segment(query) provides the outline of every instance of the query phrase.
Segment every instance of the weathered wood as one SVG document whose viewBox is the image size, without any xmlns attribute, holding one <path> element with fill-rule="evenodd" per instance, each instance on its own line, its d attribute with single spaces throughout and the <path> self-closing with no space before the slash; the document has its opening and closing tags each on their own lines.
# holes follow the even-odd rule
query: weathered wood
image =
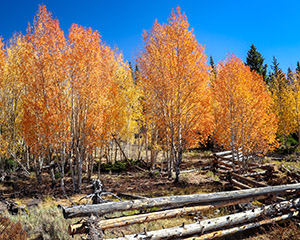
<svg viewBox="0 0 300 240">
<path fill-rule="evenodd" d="M 287 214 L 280 216 L 268 219 L 266 219 L 256 222 L 246 224 L 235 227 L 229 229 L 221 230 L 205 234 L 200 235 L 202 236 L 185 238 L 184 240 L 207 240 L 214 239 L 222 237 L 247 230 L 259 227 L 264 225 L 276 223 L 275 222 L 286 220 L 295 217 L 299 216 L 299 211 L 295 211 L 297 212 L 291 212 Z M 180 240 L 181 240 L 183 239 L 181 237 Z M 179 239 L 175 239 L 178 240 L 179 240 Z"/>
<path fill-rule="evenodd" d="M 129 216 L 122 217 L 104 220 L 99 221 L 99 226 L 100 224 L 102 231 L 107 229 L 120 227 L 129 225 L 154 221 L 161 219 L 166 219 L 175 217 L 182 216 L 201 211 L 205 211 L 218 208 L 230 206 L 239 204 L 246 203 L 256 200 L 264 199 L 268 196 L 259 196 L 255 198 L 247 198 L 238 200 L 219 202 L 214 203 L 200 206 L 188 207 L 181 208 L 149 213 Z M 89 229 L 85 223 L 86 222 L 78 222 L 80 223 L 71 224 L 68 229 L 69 234 L 71 235 L 88 233 Z"/>
<path fill-rule="evenodd" d="M 218 165 L 218 168 L 226 171 L 231 171 L 232 169 L 232 168 L 221 165 Z"/>
<path fill-rule="evenodd" d="M 255 187 L 266 187 L 269 185 L 261 183 L 260 183 L 256 181 L 242 176 L 235 173 L 231 173 L 231 176 L 245 183 L 253 185 Z"/>
<path fill-rule="evenodd" d="M 266 171 L 255 172 L 243 174 L 240 176 L 247 177 L 254 177 L 262 175 L 265 175 L 269 172 L 265 170 Z"/>
<path fill-rule="evenodd" d="M 217 163 L 220 164 L 224 165 L 232 169 L 223 172 L 225 173 L 238 172 L 242 171 L 243 173 L 244 171 L 251 172 L 256 169 L 260 169 L 271 170 L 269 169 L 273 170 L 274 166 L 271 164 L 262 164 L 258 165 L 256 164 L 247 168 L 238 168 L 238 167 L 236 164 L 235 167 L 236 168 L 234 171 L 233 166 L 233 165 L 220 160 L 216 160 Z"/>
<path fill-rule="evenodd" d="M 216 156 L 220 156 L 230 154 L 233 152 L 230 150 L 229 151 L 217 152 L 213 154 Z"/>
<path fill-rule="evenodd" d="M 239 213 L 229 215 L 201 221 L 197 223 L 176 227 L 154 231 L 138 234 L 129 235 L 115 239 L 122 240 L 133 240 L 140 239 L 138 240 L 149 239 L 154 240 L 165 239 L 169 239 L 180 238 L 190 236 L 196 234 L 202 234 L 210 231 L 214 231 L 222 228 L 230 226 L 234 226 L 238 224 L 244 223 L 255 220 L 262 216 L 264 217 L 277 215 L 283 211 L 288 210 L 293 207 L 300 206 L 300 198 L 294 200 L 286 201 L 280 203 L 267 206 L 262 208 L 258 208 Z"/>
<path fill-rule="evenodd" d="M 216 156 L 221 156 L 230 154 L 233 152 L 231 150 L 227 150 L 229 151 L 218 152 L 212 153 Z M 240 148 L 237 150 L 239 151 L 242 149 Z"/>
<path fill-rule="evenodd" d="M 281 168 L 288 173 L 287 174 L 287 175 L 293 178 L 296 178 L 298 181 L 300 179 L 300 175 L 296 172 L 292 172 L 291 170 L 287 168 L 283 165 L 281 165 Z"/>
<path fill-rule="evenodd" d="M 117 196 L 122 197 L 134 199 L 147 199 L 147 197 L 146 197 L 135 195 L 124 193 L 119 192 L 118 194 L 117 192 Z"/>
<path fill-rule="evenodd" d="M 143 209 L 156 207 L 175 206 L 182 206 L 190 204 L 210 203 L 218 201 L 222 201 L 252 197 L 268 194 L 280 193 L 289 190 L 300 190 L 300 184 L 298 183 L 296 184 L 290 184 L 286 185 L 272 186 L 260 188 L 255 188 L 236 191 L 231 191 L 214 193 L 189 195 L 173 196 L 155 198 L 147 199 L 142 199 L 129 201 L 115 202 L 111 202 L 99 204 L 91 205 L 84 205 L 69 207 L 62 207 L 64 216 L 65 218 L 84 217 L 89 216 L 92 214 L 97 215 L 101 215 L 112 212 L 139 209 Z"/>
<path fill-rule="evenodd" d="M 197 169 L 190 169 L 188 170 L 184 170 L 180 172 L 182 173 L 189 173 L 194 172 L 199 170 Z"/>
<path fill-rule="evenodd" d="M 240 153 L 237 157 L 235 153 L 234 162 L 234 163 L 238 162 L 240 159 L 240 161 L 244 159 L 244 158 L 243 154 Z M 233 158 L 232 153 L 231 155 L 222 156 L 218 157 L 225 160 L 229 160 Z"/>
<path fill-rule="evenodd" d="M 218 165 L 218 167 L 221 165 L 223 165 L 231 169 L 229 170 L 232 170 L 232 168 L 233 163 L 232 162 L 224 161 L 218 159 L 217 161 L 216 159 L 216 161 Z"/>
<path fill-rule="evenodd" d="M 231 180 L 232 184 L 235 186 L 239 187 L 241 189 L 251 189 L 251 187 L 247 185 L 237 181 L 238 180 L 232 179 Z"/>
<path fill-rule="evenodd" d="M 95 216 L 91 216 L 86 223 L 88 227 L 89 231 L 86 233 L 88 233 L 88 237 L 87 240 L 103 240 L 104 238 L 103 233 L 101 228 L 98 224 L 97 218 Z"/>
</svg>

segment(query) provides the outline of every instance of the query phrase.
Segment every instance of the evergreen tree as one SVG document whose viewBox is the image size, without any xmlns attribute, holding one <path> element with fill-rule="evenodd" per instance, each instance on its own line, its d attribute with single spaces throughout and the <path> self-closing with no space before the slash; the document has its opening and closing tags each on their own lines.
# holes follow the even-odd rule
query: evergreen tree
<svg viewBox="0 0 300 240">
<path fill-rule="evenodd" d="M 296 72 L 299 73 L 300 73 L 300 65 L 299 60 L 297 63 Z"/>
<path fill-rule="evenodd" d="M 281 70 L 279 67 L 279 64 L 275 56 L 273 56 L 273 59 L 271 68 L 273 71 L 276 77 L 278 74 Z"/>
<path fill-rule="evenodd" d="M 287 80 L 288 84 L 292 84 L 293 83 L 294 75 L 290 67 L 289 67 L 287 71 Z"/>
<path fill-rule="evenodd" d="M 133 70 L 133 67 L 131 62 L 129 62 L 129 67 L 131 74 L 133 80 L 135 85 L 137 84 L 137 77 L 139 69 L 138 68 L 137 64 L 135 64 L 135 70 Z"/>
<path fill-rule="evenodd" d="M 268 77 L 267 83 L 272 87 L 272 86 L 274 83 L 275 79 L 278 79 L 279 77 L 279 75 L 283 74 L 282 70 L 280 69 L 279 64 L 275 56 L 273 56 L 273 59 L 271 67 L 272 72 L 269 72 Z"/>
<path fill-rule="evenodd" d="M 261 53 L 259 53 L 254 45 L 255 44 L 252 44 L 249 51 L 248 50 L 246 61 L 246 65 L 250 67 L 251 70 L 255 70 L 258 73 L 262 75 L 265 82 L 267 82 L 267 64 L 264 64 L 264 60 L 266 60 L 262 57 Z"/>
<path fill-rule="evenodd" d="M 214 75 L 215 77 L 216 75 L 216 69 L 214 61 L 212 56 L 210 56 L 210 61 L 211 71 Z"/>
</svg>

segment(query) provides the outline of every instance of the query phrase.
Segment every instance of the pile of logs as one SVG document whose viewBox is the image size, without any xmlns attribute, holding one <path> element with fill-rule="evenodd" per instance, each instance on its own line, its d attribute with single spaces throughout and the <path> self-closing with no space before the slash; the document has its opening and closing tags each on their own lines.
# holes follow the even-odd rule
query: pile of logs
<svg viewBox="0 0 300 240">
<path fill-rule="evenodd" d="M 244 189 L 249 189 L 255 187 L 267 187 L 268 185 L 266 181 L 274 177 L 275 172 L 276 173 L 274 164 L 259 164 L 254 162 L 250 162 L 250 158 L 247 156 L 247 166 L 245 166 L 244 161 L 245 156 L 240 152 L 238 157 L 232 157 L 232 153 L 233 152 L 229 151 L 214 153 L 214 157 L 213 171 L 219 175 L 222 180 L 225 180 L 230 183 L 233 188 L 237 190 Z"/>
<path fill-rule="evenodd" d="M 280 169 L 281 171 L 286 173 L 286 174 L 289 178 L 289 182 L 296 183 L 300 182 L 300 169 L 297 168 L 291 165 L 289 165 L 286 167 L 282 164 L 281 163 Z"/>
<path fill-rule="evenodd" d="M 298 209 L 300 206 L 300 199 L 296 194 L 300 189 L 300 184 L 290 184 L 288 185 L 271 186 L 231 191 L 213 193 L 149 198 L 128 201 L 110 202 L 88 205 L 81 205 L 70 207 L 62 207 L 65 218 L 74 218 L 78 217 L 85 218 L 78 222 L 70 225 L 69 230 L 70 235 L 81 234 L 89 234 L 90 239 L 103 239 L 103 231 L 107 229 L 123 227 L 124 226 L 177 217 L 212 209 L 235 205 L 268 198 L 287 193 L 295 198 L 275 203 L 245 211 L 225 216 L 202 220 L 198 219 L 194 224 L 182 224 L 181 226 L 153 231 L 137 233 L 116 238 L 122 240 L 131 239 L 212 239 L 222 236 L 286 219 L 298 216 Z M 135 210 L 150 209 L 160 209 L 153 212 L 119 217 L 110 219 L 103 219 L 103 216 L 109 213 Z"/>
</svg>

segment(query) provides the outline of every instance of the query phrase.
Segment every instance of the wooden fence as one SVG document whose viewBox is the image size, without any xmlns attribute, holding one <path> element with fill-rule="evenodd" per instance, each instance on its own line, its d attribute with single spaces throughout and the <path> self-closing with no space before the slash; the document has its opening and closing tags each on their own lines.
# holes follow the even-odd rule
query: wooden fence
<svg viewBox="0 0 300 240">
<path fill-rule="evenodd" d="M 221 236 L 286 219 L 297 216 L 299 213 L 297 209 L 300 205 L 300 200 L 297 196 L 297 193 L 300 189 L 300 184 L 288 184 L 290 185 L 269 186 L 231 191 L 201 194 L 174 196 L 140 199 L 128 201 L 110 202 L 100 204 L 88 205 L 82 205 L 70 207 L 63 207 L 63 213 L 65 218 L 73 218 L 77 217 L 86 218 L 69 226 L 69 232 L 71 235 L 80 234 L 89 234 L 90 239 L 103 239 L 103 230 L 153 221 L 187 215 L 193 213 L 250 202 L 255 200 L 270 199 L 276 200 L 274 196 L 283 195 L 293 196 L 293 199 L 286 200 L 262 207 L 258 207 L 247 211 L 211 219 L 201 220 L 192 224 L 182 224 L 181 226 L 148 232 L 138 233 L 131 235 L 115 238 L 120 240 L 131 239 L 210 239 Z M 161 209 L 152 212 L 109 219 L 98 219 L 106 214 L 116 212 L 146 209 L 154 209 Z"/>
</svg>

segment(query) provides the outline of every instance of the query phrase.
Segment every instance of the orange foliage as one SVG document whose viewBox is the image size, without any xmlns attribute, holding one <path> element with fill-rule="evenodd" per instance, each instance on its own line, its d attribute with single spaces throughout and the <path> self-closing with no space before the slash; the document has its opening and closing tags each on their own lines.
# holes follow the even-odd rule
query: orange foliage
<svg viewBox="0 0 300 240">
<path fill-rule="evenodd" d="M 275 114 L 271 111 L 273 103 L 262 76 L 253 71 L 251 72 L 249 67 L 245 66 L 241 60 L 234 55 L 230 55 L 225 61 L 220 63 L 218 67 L 218 73 L 213 85 L 214 94 L 215 122 L 215 139 L 220 145 L 223 144 L 226 149 L 232 149 L 236 150 L 240 148 L 246 153 L 253 152 L 263 152 L 269 150 L 273 150 L 277 145 L 276 137 L 277 125 L 277 120 Z"/>
<path fill-rule="evenodd" d="M 65 97 L 67 89 L 66 74 L 66 68 L 67 64 L 65 55 L 66 41 L 63 31 L 60 29 L 58 20 L 52 18 L 44 5 L 40 7 L 34 22 L 33 27 L 29 27 L 26 36 L 26 46 L 28 51 L 27 60 L 25 61 L 27 73 L 26 77 L 24 78 L 27 90 L 27 94 L 24 99 L 24 116 L 23 123 L 26 142 L 36 152 L 42 151 L 49 147 L 61 142 L 67 140 L 68 118 L 69 106 Z"/>
<path fill-rule="evenodd" d="M 89 146 L 91 147 L 99 141 L 103 132 L 104 119 L 108 117 L 106 112 L 109 105 L 108 99 L 110 95 L 114 96 L 114 92 L 116 88 L 114 84 L 114 72 L 116 68 L 116 62 L 114 58 L 114 53 L 109 47 L 102 45 L 99 33 L 83 27 L 73 24 L 69 33 L 69 43 L 70 47 L 69 58 L 70 73 L 72 116 L 72 126 L 73 138 L 79 138 L 83 141 L 85 146 Z"/>
<path fill-rule="evenodd" d="M 140 72 L 140 83 L 143 91 L 146 115 L 146 120 L 149 125 L 154 125 L 159 130 L 161 138 L 165 139 L 165 144 L 170 143 L 169 149 L 174 152 L 174 157 L 180 159 L 183 147 L 189 147 L 196 143 L 199 139 L 199 131 L 203 141 L 210 132 L 211 126 L 210 104 L 211 94 L 208 86 L 209 74 L 209 66 L 206 64 L 207 58 L 204 52 L 204 47 L 198 44 L 192 30 L 189 30 L 189 24 L 185 15 L 180 12 L 179 6 L 175 13 L 173 10 L 167 24 L 160 25 L 156 20 L 150 32 L 144 31 L 144 50 L 138 60 Z"/>
</svg>

